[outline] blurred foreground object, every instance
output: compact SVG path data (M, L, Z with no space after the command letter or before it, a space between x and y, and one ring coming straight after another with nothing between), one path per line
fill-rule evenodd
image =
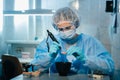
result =
M18 59L19 58L17 58L14 56L6 55L2 55L2 59L3 71L5 80L9 80L18 76L22 74L23 70L22 72L22 67Z

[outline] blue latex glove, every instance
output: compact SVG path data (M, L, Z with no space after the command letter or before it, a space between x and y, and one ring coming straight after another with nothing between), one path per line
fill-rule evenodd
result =
M79 47L73 46L71 46L67 51L67 55L73 55L73 56L77 58L75 59L81 60L81 61L85 59L84 52L83 54Z
M49 52L51 57L56 57L56 56L60 50L60 45L56 42L53 41L52 45L50 45L50 49Z

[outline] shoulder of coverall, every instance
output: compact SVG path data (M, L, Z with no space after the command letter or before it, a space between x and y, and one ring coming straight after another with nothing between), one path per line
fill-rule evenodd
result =
M80 39L82 42L83 43L87 44L85 45L89 45L92 44L90 45L97 44L98 46L98 43L100 47L101 45L104 49L104 46L102 46L101 42L96 38L87 34L81 33L80 35Z
M80 32L79 37L82 41L84 40L85 41L93 38L95 38L91 36L83 33L81 33Z
M104 52L105 52L109 53L105 47L101 42L99 42L101 41L96 38L92 36L86 34L82 34L82 40L85 44L90 46L93 47L93 45L97 47L96 48L100 49Z
M80 35L82 40L86 41L91 40L89 41L94 40L92 41L96 40L94 41L98 40L94 37L87 34L81 33Z
M37 48L39 48L43 46L43 47L46 46L46 40L44 38L42 41L41 40L37 46Z

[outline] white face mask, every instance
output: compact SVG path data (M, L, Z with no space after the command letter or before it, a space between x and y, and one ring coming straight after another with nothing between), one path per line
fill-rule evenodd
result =
M76 29L71 29L73 30L64 31L60 31L59 33L61 38L64 39L72 39L76 33Z

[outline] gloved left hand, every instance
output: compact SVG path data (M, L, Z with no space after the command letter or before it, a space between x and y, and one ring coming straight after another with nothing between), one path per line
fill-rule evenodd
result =
M84 52L83 54L79 47L73 46L71 46L67 51L67 55L74 55L72 56L77 57L75 58L80 60L81 60L81 61L85 59Z

